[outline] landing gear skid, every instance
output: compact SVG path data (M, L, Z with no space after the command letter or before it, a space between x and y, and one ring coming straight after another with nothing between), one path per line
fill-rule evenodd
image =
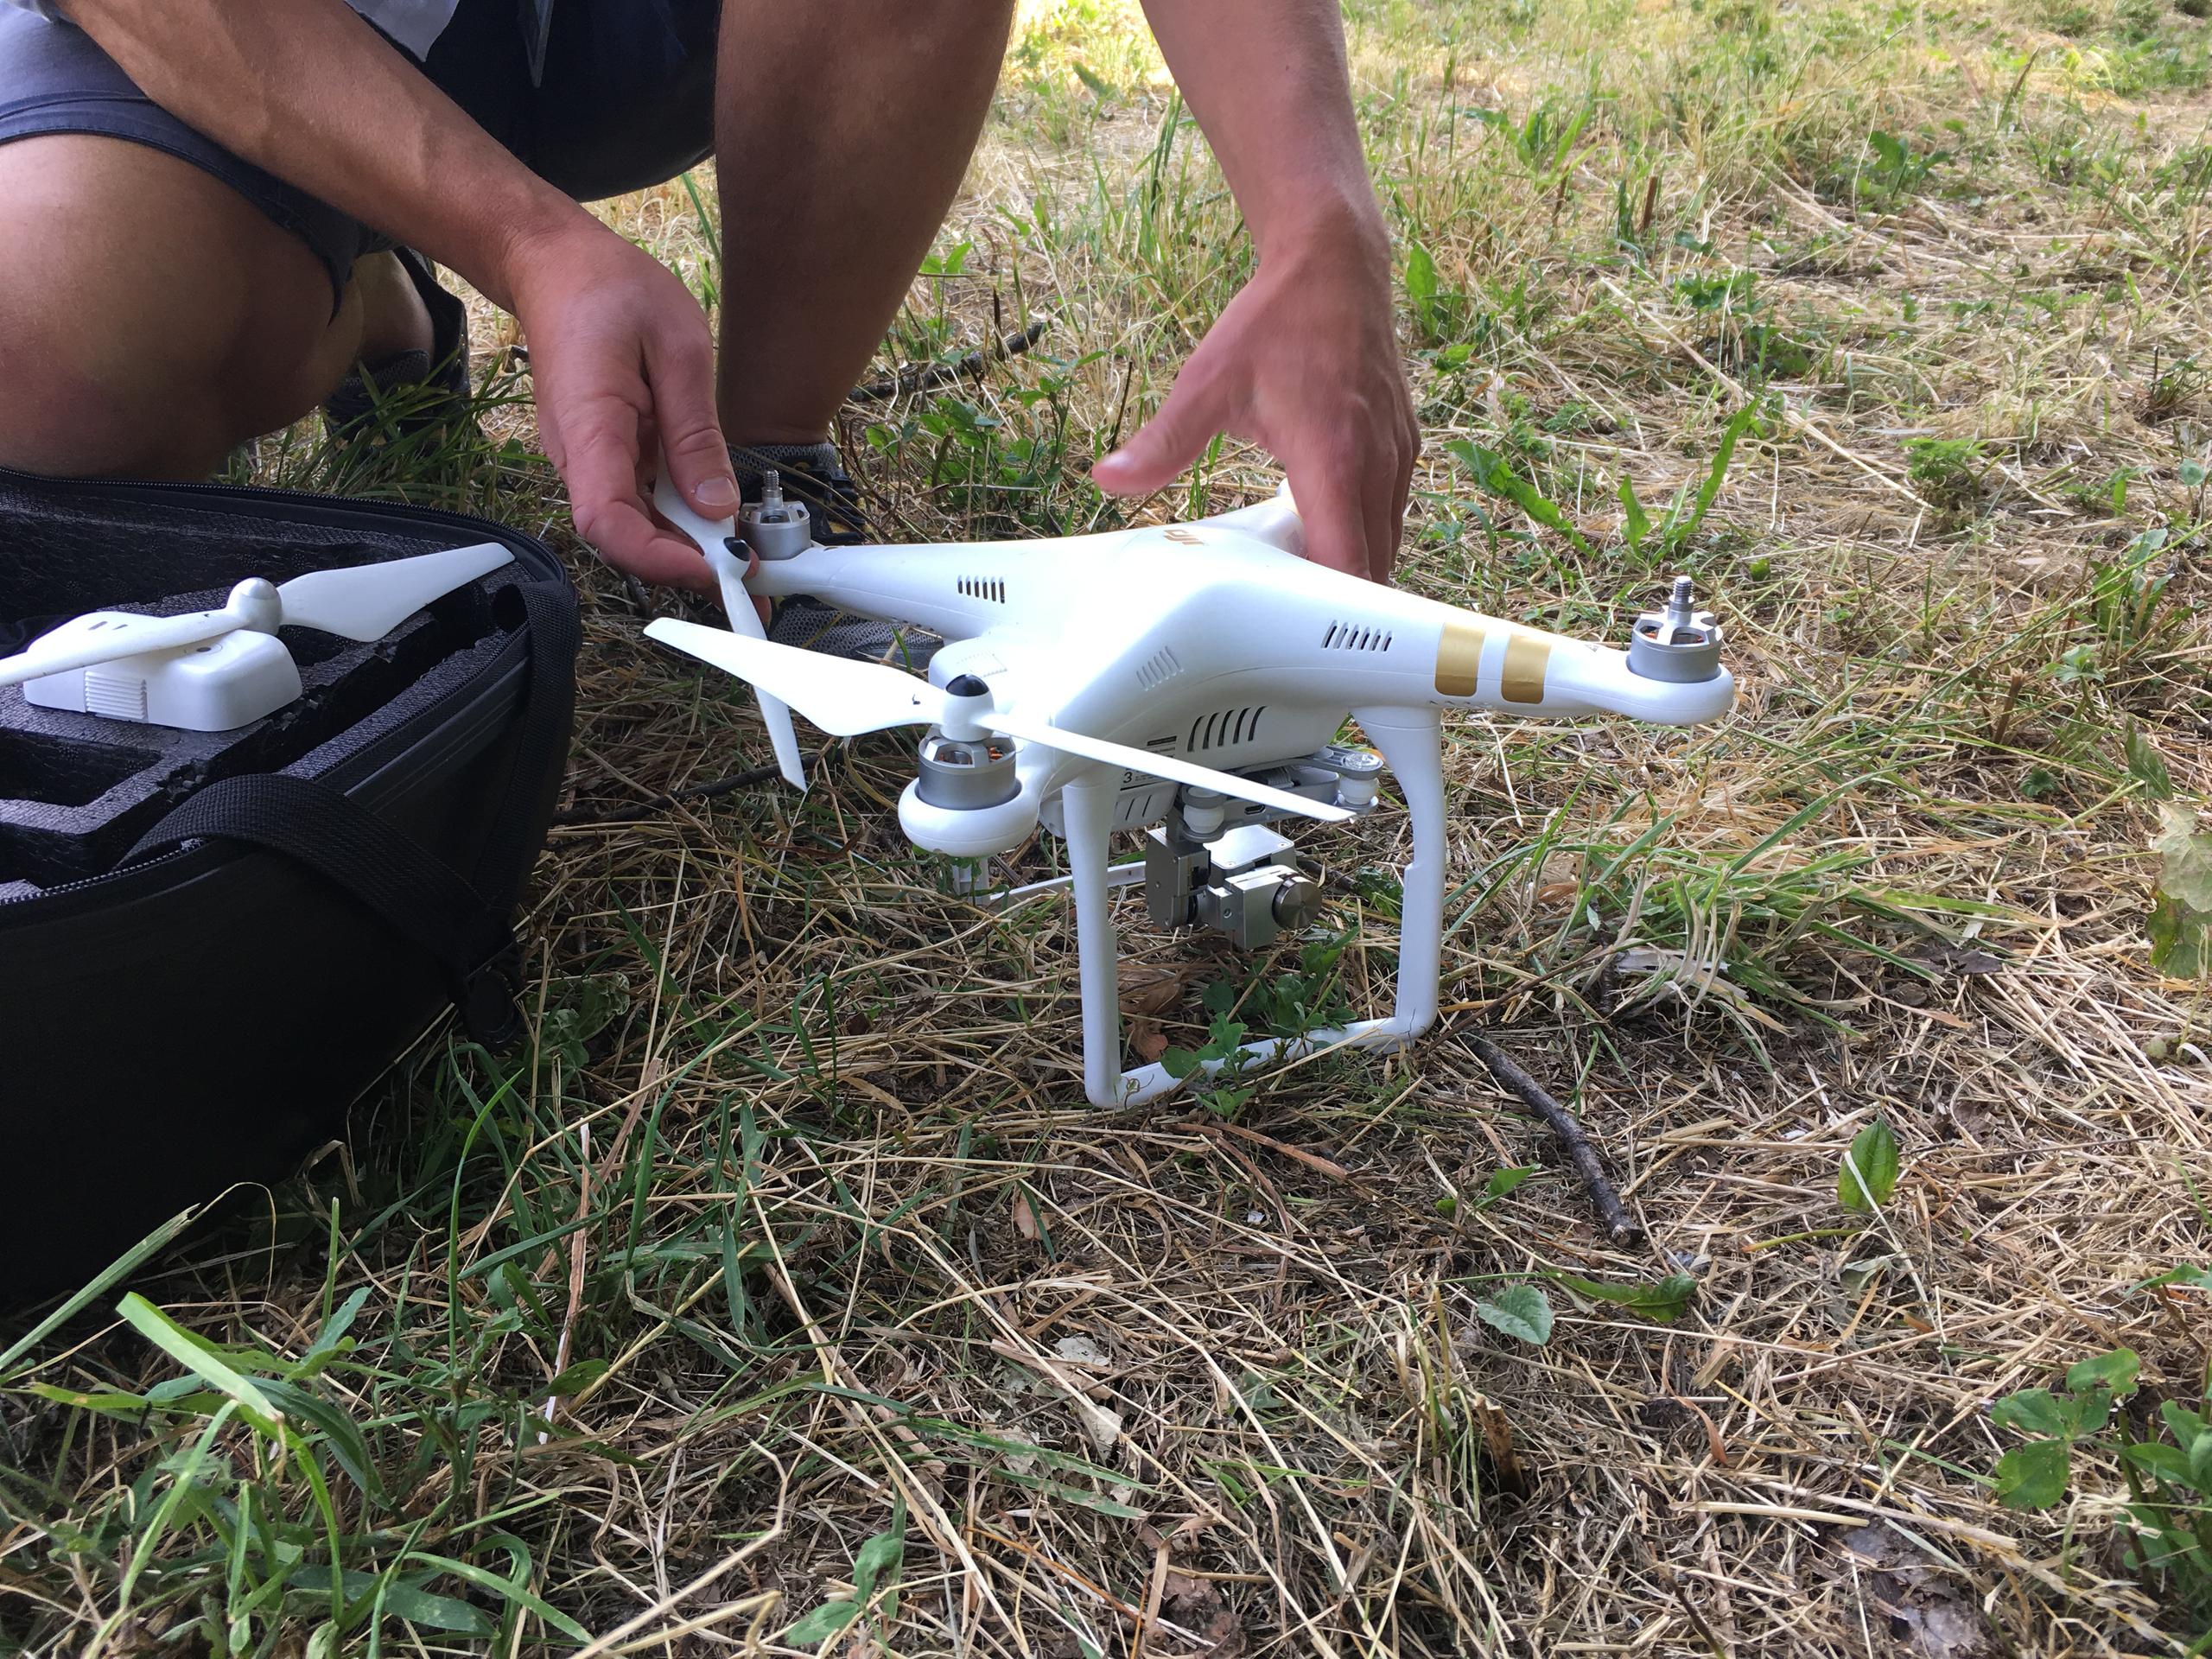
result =
M1390 1051L1406 1048L1433 1026L1437 1016L1446 852L1440 715L1434 709L1354 709L1354 716L1398 782L1410 820L1414 856L1403 872L1399 969L1394 1014L1389 1017L1243 1045L1235 1063L1278 1063L1338 1046ZM1106 1109L1144 1103L1170 1095L1192 1079L1216 1074L1231 1060L1209 1060L1184 1078L1172 1076L1159 1064L1124 1071L1118 996L1119 938L1110 909L1109 838L1121 775L1116 769L1096 767L1064 785L1064 820L1076 907L1084 1033L1085 1094L1092 1104Z

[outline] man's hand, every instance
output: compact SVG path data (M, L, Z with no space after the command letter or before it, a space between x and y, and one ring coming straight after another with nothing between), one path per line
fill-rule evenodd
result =
M720 519L735 513L739 493L715 415L714 353L707 318L679 278L648 255L582 213L552 237L523 245L511 263L514 309L530 346L542 442L566 481L577 531L611 566L647 581L712 593L715 580L695 544L656 520L650 510L651 485L664 447L683 495L705 518Z
M1389 247L1356 124L1339 0L1143 0L1154 31L1230 184L1259 252L1258 273L1217 320L1152 423L1093 471L1102 488L1125 494L1164 487L1222 430L1264 446L1284 465L1306 528L1308 556L1352 573L1386 580L1394 560L1419 440L1395 336Z
M1103 489L1121 495L1145 494L1164 488L1198 459L1217 434L1225 432L1264 448L1284 466L1306 529L1308 557L1350 573L1386 582L1395 559L1420 439L1395 340L1388 253L1362 237L1319 237L1265 255L1253 280L1229 305L1185 366L1159 412L1123 448L1096 463L1092 475Z

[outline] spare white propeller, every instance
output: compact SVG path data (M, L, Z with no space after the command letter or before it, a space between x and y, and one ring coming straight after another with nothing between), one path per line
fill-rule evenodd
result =
M970 701L888 666L827 656L671 619L658 619L646 626L646 635L752 683L766 701L766 687L827 733L846 737L907 724L971 723L1015 740L1327 822L1347 821L1356 815L1331 803L1313 800L1224 772L1068 730L998 707L970 708Z
M395 561L309 573L277 585L257 577L238 583L220 609L161 617L110 612L66 624L0 664L0 686L16 685L131 657L197 646L242 631L271 635L283 626L303 626L365 642L379 639L410 615L457 588L510 562L513 555L504 546L488 543Z
M664 451L652 503L657 511L698 546L715 575L732 629L743 636L766 643L766 631L753 599L743 584L747 564L732 553L729 543L735 532L735 519L708 520L690 507L676 487ZM783 778L796 788L805 791L807 783L789 708L756 686L756 694L776 761Z

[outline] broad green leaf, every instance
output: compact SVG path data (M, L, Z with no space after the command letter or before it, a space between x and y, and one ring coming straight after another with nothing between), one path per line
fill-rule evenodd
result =
M1885 1121L1877 1118L1855 1136L1838 1173L1838 1198L1844 1209L1861 1213L1872 1213L1891 1196L1899 1174L1899 1152L1895 1135Z
M2156 1287L2171 1287L2212 1291L2212 1268L2195 1266L2183 1266L2142 1282L2137 1288L2145 1289Z
M779 1640L786 1645L797 1647L816 1647L830 1641L852 1624L862 1611L861 1602L845 1598L836 1598L823 1602L787 1629Z
M2045 1439L2010 1449L1999 1459L1996 1471L1996 1497L2011 1508L2049 1509L2063 1498L2070 1473L2069 1448L2061 1440Z
M534 1614L551 1628L576 1642L589 1643L592 1635L575 1620L550 1605L527 1587L526 1577L530 1558L526 1549L509 1534L493 1534L486 1542L505 1548L517 1571L514 1579L504 1578L486 1568L446 1556L419 1551L412 1552L410 1559L429 1563Z
M1735 447L1757 415L1757 404L1747 404L1738 410L1726 423L1707 473L1700 484L1693 510L1677 530L1670 530L1669 541L1677 547L1683 544L1701 524L1713 502L1732 461Z
M1473 471L1479 486L1512 502L1533 520L1564 536L1585 558L1592 556L1589 543L1556 504L1514 471L1511 465L1496 453L1465 440L1446 445L1447 450Z
M2110 1421L2113 1400L2112 1390L2098 1386L2084 1393L2072 1396L2069 1404L2069 1417L2072 1426L2069 1438L2077 1441L2101 1432Z
M118 1313L138 1332L204 1382L232 1398L264 1433L275 1433L283 1414L261 1389L220 1358L202 1340L179 1325L137 1293L128 1293L118 1305Z
M864 1604L874 1595L878 1579L887 1573L895 1584L905 1551L906 1524L906 1503L902 1496L896 1499L890 1527L868 1539L855 1556L854 1581L858 1597Z
M2161 973L2180 979L2197 978L2212 968L2212 914L2191 909L2162 891L2155 895L2152 911L2146 925L2152 966Z
M2152 798L2163 801L2171 797L2172 789L2169 768L2156 745L2134 721L2129 721L2124 749L2129 773Z
M1997 1402L1991 1410L1991 1421L1998 1427L2015 1428L2030 1434L2056 1437L2067 1433L2072 1419L2067 1409L2049 1389L2038 1388L2018 1391Z
M1485 1185L1485 1197L1491 1199L1500 1199L1509 1195L1535 1173L1535 1166L1511 1166L1499 1169L1491 1176Z
M1160 1063L1168 1076L1179 1081L1186 1079L1198 1071L1202 1062L1193 1051L1171 1046L1162 1054Z
M1553 1332L1554 1316L1548 1300L1540 1287L1525 1284L1502 1288L1495 1296L1478 1302L1476 1311L1484 1324L1531 1345L1544 1345Z
M484 1610L467 1602L423 1590L417 1582L348 1569L335 1570L325 1564L302 1563L290 1575L287 1589L327 1599L335 1588L347 1602L358 1604L380 1595L386 1613L420 1625L467 1636L487 1637L495 1634L496 1624Z
M1438 273L1433 257L1424 245L1415 242L1408 258L1405 278L1407 294L1417 318L1425 330L1433 330L1435 319L1439 287Z
M113 1392L87 1393L41 1382L29 1383L29 1393L56 1404L115 1417L142 1426L148 1414L156 1404L149 1396Z
M2139 1356L2130 1348L2122 1347L2075 1363L2067 1373L2066 1387L2076 1392L2101 1386L2110 1389L2116 1395L2133 1393L2139 1368Z
M375 1462L362 1430L343 1409L305 1387L273 1379L261 1385L274 1404L289 1417L321 1430L335 1461L359 1489L372 1498L381 1500L383 1494Z
M1640 550L1649 533L1651 526L1649 515L1640 502L1630 477L1624 473L1619 480L1618 495L1624 508L1625 537L1630 546Z
M1681 1316L1696 1294L1696 1280L1687 1274L1672 1274L1654 1283L1625 1285L1593 1281L1562 1272L1554 1272L1553 1278L1568 1288L1590 1298L1620 1306L1639 1316L1660 1323L1672 1323Z
M2168 1483L2187 1486L2193 1484L2195 1478L2190 1458L2176 1447L2155 1442L2129 1444L2122 1448L2122 1455L2138 1466L2145 1469Z
M2189 909L2212 912L2212 834L2198 833L2196 810L2169 803L2159 804L2162 829L2151 845L2163 860L2158 887Z
M1144 1520L1148 1512L1093 1492L1036 1475L1022 1475L1007 1468L993 1471L993 1478L1051 1496L1059 1500L1110 1517L1127 1520Z
M384 1599L385 1611L410 1623L467 1636L487 1637L496 1634L496 1624L483 1610L459 1599L435 1594L396 1580L387 1586Z

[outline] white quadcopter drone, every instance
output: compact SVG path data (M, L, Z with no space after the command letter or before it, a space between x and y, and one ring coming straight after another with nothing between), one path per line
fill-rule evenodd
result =
M1446 836L1440 718L1446 708L1548 717L1607 713L1676 726L1714 720L1732 707L1735 685L1720 660L1722 630L1680 577L1665 607L1637 619L1626 652L1599 647L1397 591L1306 561L1300 518L1288 496L1196 523L1027 543L831 548L812 542L804 507L785 502L774 480L738 521L704 521L666 485L664 471L656 506L701 546L717 576L733 632L661 618L645 633L753 684L783 776L804 789L791 709L836 736L922 725L918 773L898 807L902 830L920 848L972 861L1017 851L1041 823L1067 842L1069 877L1075 893L1087 1097L1102 1108L1151 1101L1186 1082L1158 1065L1123 1070L1111 888L1142 879L1152 919L1164 928L1200 925L1253 949L1316 920L1322 893L1268 823L1293 815L1338 823L1373 809L1384 766L1395 774L1412 823L1414 857L1404 870L1398 982L1392 1016L1244 1046L1245 1058L1286 1058L1331 1046L1402 1049L1430 1028L1438 1014ZM923 680L894 668L812 653L766 640L753 599L805 594L858 615L931 630L944 638ZM1113 831L1147 831L1144 864L1109 869ZM1372 750L1338 743L1346 717L1356 720Z
M42 635L16 655L0 660L0 688L20 684L34 706L204 733L230 731L272 713L302 696L297 664L276 634L281 626L302 626L365 643L379 639L419 609L512 560L506 548L487 543L404 559L308 573L278 585L257 577L238 583L220 609L168 616L103 611L79 616Z

